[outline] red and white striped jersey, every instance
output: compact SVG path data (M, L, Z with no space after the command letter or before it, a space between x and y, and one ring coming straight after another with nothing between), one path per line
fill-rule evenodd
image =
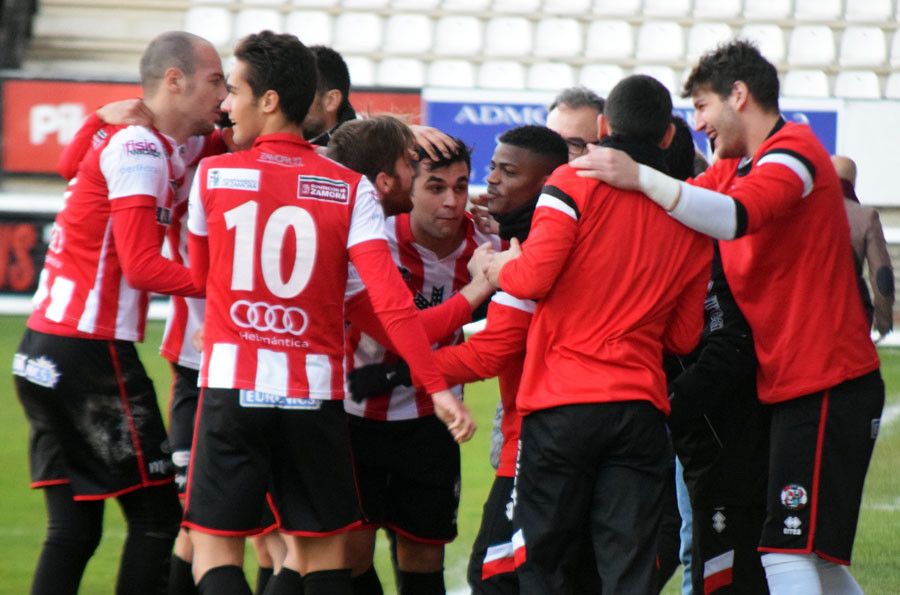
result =
M172 210L172 220L165 237L167 255L173 260L188 267L187 240L188 235L187 224L188 198L197 166L202 158L223 153L227 149L218 132L207 136L197 136L189 138L185 144L177 147L185 166L184 175L176 184L174 204ZM163 357L170 361L189 368L199 370L201 363L201 352L193 346L191 338L202 328L205 310L205 299L171 296L171 311L167 318L160 352Z
M252 149L204 159L197 170L189 201L188 228L193 236L207 237L209 262L203 360L200 372L201 387L246 389L280 396L322 399L343 398L345 388L343 310L350 249L371 240L384 240L384 217L371 184L360 175L316 153L310 144L291 134L272 134L258 138Z
M465 239L453 253L441 259L428 249L416 244L411 230L409 213L386 219L385 229L394 260L413 297L416 308L423 309L443 303L470 281L467 264L476 247L486 242L492 242L499 249L499 237L480 233L468 213L464 222L466 229ZM412 387L398 386L390 392L370 397L361 403L345 399L345 410L352 415L379 420L401 420L418 418L433 414L433 402L425 391ZM353 355L353 367L397 361L397 356L368 336L351 326L348 333L348 347ZM462 340L462 331L458 330L432 347L459 344ZM348 286L348 295L359 289L358 281L351 280ZM450 389L462 399L462 386L455 386Z
M173 193L170 181L181 177L184 167L179 155L171 152L172 140L143 126L115 127L109 126L97 132L77 174L69 183L64 206L57 216L51 234L48 251L33 302L35 309L28 321L28 327L42 332L91 338L139 341L143 338L149 293L131 287L124 277L113 235L111 214L117 210L155 205L159 243L171 219Z

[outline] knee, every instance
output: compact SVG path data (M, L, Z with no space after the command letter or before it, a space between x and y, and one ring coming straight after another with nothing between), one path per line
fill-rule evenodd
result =
M433 572L442 570L444 557L444 546L417 542L398 536L397 549L398 566L403 571L419 573Z
M138 499L127 503L122 501L129 532L135 534L140 533L153 538L174 541L179 532L182 516L181 507L174 490L157 490L150 489Z
M48 524L46 543L63 546L69 549L75 549L90 557L99 545L102 535L102 519L71 519L65 520L55 519Z

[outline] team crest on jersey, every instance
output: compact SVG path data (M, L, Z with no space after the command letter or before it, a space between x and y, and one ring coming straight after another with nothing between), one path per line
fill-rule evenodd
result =
M216 189L218 188L231 190L250 191L259 191L259 185L260 171L256 169L242 168L213 168L208 171L207 180L207 189Z
M350 193L349 183L343 181L317 176L306 176L302 175L298 177L298 182L297 199L311 199L331 201L344 204L349 201Z
M802 485L796 484L789 484L782 489L781 494L781 501L783 506L789 510L799 510L804 508L808 501L808 497L806 489Z
M34 358L30 358L25 354L18 353L14 355L12 371L14 375L22 377L34 384L48 388L54 388L57 384L61 376L56 364L51 360L45 356Z
M240 404L242 407L257 408L270 408L290 410L318 410L321 406L321 400L305 398L290 398L285 396L250 390L240 389Z

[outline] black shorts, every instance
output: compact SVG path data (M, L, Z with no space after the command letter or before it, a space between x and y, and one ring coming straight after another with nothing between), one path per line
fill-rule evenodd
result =
M199 396L198 377L199 371L172 362L171 366L173 378L172 389L169 407L169 442L172 453L172 460L175 472L175 480L179 494L183 495L186 487L187 473L193 437L195 420Z
M816 553L825 560L849 565L857 525L864 481L875 442L884 401L884 386L879 371L845 382L825 391L772 405L770 463L767 502L767 515L760 545L761 552Z
M69 482L76 500L94 500L112 497L137 489L171 482L173 469L165 430L153 385L142 365L132 342L73 338L46 334L27 329L14 357L13 370L16 389L31 428L29 450L32 488Z
M764 506L751 507L731 506L722 506L711 508L692 507L693 519L693 535L691 568L694 593L717 594L767 595L768 587L758 548L759 540L766 514Z
M442 544L451 542L457 535L457 516L460 493L460 459L459 448L444 424L433 415L417 419L396 421L369 420L348 414L356 473L364 516L370 525L386 527L409 539L425 543Z
M523 418L514 517L516 528L516 560L521 594L601 592L598 587L578 587L589 576L584 567L584 534L590 532L595 565L604 593L648 593L654 591L656 579L655 569L663 493L670 467L670 453L664 415L646 400L562 406L533 412Z
M340 533L361 524L361 517L353 473L346 419L342 402L307 399L288 399L249 391L226 389L202 389L188 480L184 527L202 532L230 536L254 535L269 529L264 523L267 505L272 508L280 531L293 535L313 537Z
M497 476L494 481L484 506L480 529L473 545L468 568L468 582L474 595L517 595L519 590L517 577L515 573L512 518L514 499L514 478Z

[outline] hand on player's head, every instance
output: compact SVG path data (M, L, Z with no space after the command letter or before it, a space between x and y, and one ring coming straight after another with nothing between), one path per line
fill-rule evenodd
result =
M410 125L409 127L415 138L417 146L421 148L428 156L432 161L440 161L442 156L447 159L451 158L457 151L457 143L452 137L433 127L418 125Z

